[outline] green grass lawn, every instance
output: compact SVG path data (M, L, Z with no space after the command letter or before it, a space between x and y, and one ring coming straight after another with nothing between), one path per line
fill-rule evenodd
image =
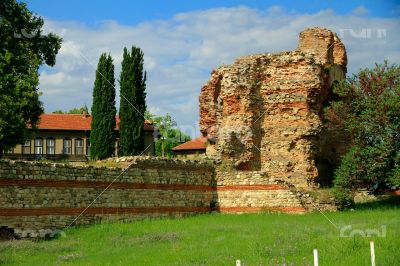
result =
M270 214L266 213L262 214L224 215L219 214L202 215L179 219L171 219L149 220L130 223L100 224L84 228L75 228L66 230L66 237L48 241L31 241L25 240L0 242L0 264L21 265L180 265L235 265L236 259L240 259L243 265L312 265L313 260L312 253L314 248L318 248L320 265L370 265L369 244L371 240L375 241L377 265L400 265L400 215L399 200L395 199L389 207L378 204L364 204L352 211L325 213L326 217L317 212L304 215ZM340 229L334 227L327 219L328 218L338 227L351 225L353 229L377 229L382 232L382 226L386 228L386 237L340 237Z

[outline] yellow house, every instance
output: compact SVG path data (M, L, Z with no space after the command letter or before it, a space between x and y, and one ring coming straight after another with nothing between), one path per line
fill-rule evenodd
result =
M2 158L31 160L44 158L52 160L65 160L78 161L87 160L90 156L90 133L92 116L85 114L42 114L36 130L32 130L32 137L24 143L18 145L4 154ZM144 127L145 133L145 137L144 144L147 148L143 154L148 155L154 155L155 148L153 134L154 128L151 122L145 121ZM118 137L119 126L119 117L116 115L116 125L115 130ZM117 137L115 155L118 156L118 139Z

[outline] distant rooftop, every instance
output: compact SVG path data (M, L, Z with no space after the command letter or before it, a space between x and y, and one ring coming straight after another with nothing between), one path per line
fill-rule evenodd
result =
M193 150L206 150L206 146L207 138L205 137L200 137L186 142L171 149L174 151Z
M92 116L83 114L43 114L40 116L40 120L37 126L38 129L47 130L91 130L91 126ZM154 131L154 128L151 122L146 120L144 124L144 131ZM116 116L116 125L115 129L119 131L119 125L120 121L119 116Z

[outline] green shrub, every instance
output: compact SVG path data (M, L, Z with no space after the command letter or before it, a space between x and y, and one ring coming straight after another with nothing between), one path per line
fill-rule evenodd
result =
M333 191L333 194L335 198L335 202L340 210L346 209L354 206L354 194L350 189L338 187L335 187Z
M389 178L389 185L390 185L395 188L400 188L400 165L397 165L397 167L391 171L391 174Z
M365 188L373 190L395 188L400 185L400 172L399 168L400 162L400 117L399 113L400 107L400 66L396 65L389 66L386 61L381 65L376 64L375 68L362 70L351 78L337 84L334 88L334 93L338 96L338 100L330 102L329 106L325 109L325 117L328 121L327 126L338 129L347 134L352 140L351 147L343 158L340 166L335 172L334 186L336 191L335 196L338 203L343 207L351 204L351 195L359 188Z

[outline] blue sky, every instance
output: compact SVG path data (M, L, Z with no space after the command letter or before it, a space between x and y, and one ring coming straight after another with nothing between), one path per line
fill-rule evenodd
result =
M102 0L98 1L90 0L86 1L78 0L59 0L55 1L45 0L28 0L30 8L42 15L53 19L64 20L76 20L84 22L90 25L95 25L96 21L107 20L116 20L122 24L126 24L139 23L143 21L158 19L169 19L178 13L222 7L235 7L240 5L261 10L266 10L272 6L280 6L291 12L298 13L314 13L324 9L332 9L337 15L345 15L350 13L355 9L361 6L365 7L368 11L365 15L369 17L393 17L400 16L399 2L394 0L357 1L342 1L334 0L323 1L319 0L299 1L292 1L288 0L284 1L275 0L271 1L250 0L246 1L234 0L198 0L186 1L166 0L132 1L127 0L117 1Z
M375 62L382 62L386 59L393 63L400 63L400 5L398 1L226 1L219 0L208 1L128 1L28 0L28 8L45 18L45 29L61 36L64 40L58 55L56 64L53 68L41 67L40 85L41 97L47 113L59 109L67 110L86 104L91 107L93 85L98 58L102 52L109 52L114 59L117 80L119 75L123 47L138 46L145 52L145 68L148 74L147 87L147 103L149 111L161 115L169 112L190 136L198 136L198 96L201 88L210 77L210 72L222 64L230 64L238 57L249 54L292 50L296 49L299 33L307 27L324 27L335 31L345 44L348 55L348 74L355 73L361 68L372 67ZM119 87L116 83L117 95Z

